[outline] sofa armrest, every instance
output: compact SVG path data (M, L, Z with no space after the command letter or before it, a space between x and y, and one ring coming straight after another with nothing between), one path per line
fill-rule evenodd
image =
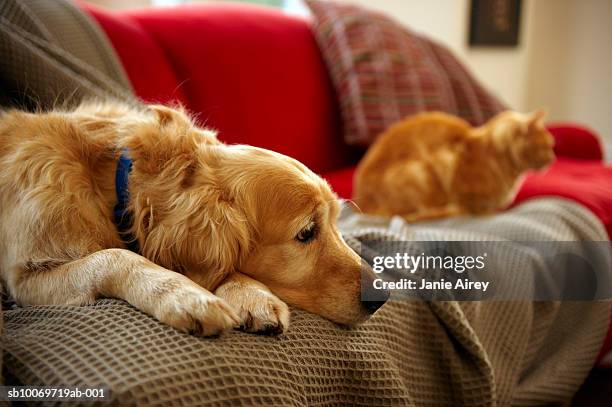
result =
M548 126L548 129L555 138L555 152L557 156L583 160L594 160L601 161L603 158L603 151L599 137L593 130L586 127L573 124L561 123L556 123Z

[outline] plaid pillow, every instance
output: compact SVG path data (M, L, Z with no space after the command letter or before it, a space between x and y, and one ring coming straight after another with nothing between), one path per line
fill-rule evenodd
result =
M317 0L305 0L314 16L313 28L338 96L344 124L345 140L348 144L367 146L391 124L417 112L434 110L447 112L461 117L475 125L480 125L505 108L497 99L485 90L446 47L414 33L386 15L367 10L353 5Z

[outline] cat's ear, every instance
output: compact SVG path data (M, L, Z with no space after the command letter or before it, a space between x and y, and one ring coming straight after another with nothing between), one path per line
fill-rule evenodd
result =
M531 127L543 127L545 119L548 113L546 109L544 108L540 108L529 114L528 119L528 125Z

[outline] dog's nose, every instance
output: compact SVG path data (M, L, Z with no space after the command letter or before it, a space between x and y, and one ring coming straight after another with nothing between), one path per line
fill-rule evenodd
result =
M388 296L388 290L387 293L387 297L385 300L371 301L362 301L362 306L366 309L369 314L373 314L374 313L387 302Z
M374 285L374 275L369 267L362 267L362 296L361 303L363 308L370 314L372 314L385 304L389 298L390 294L389 290L381 287L377 289Z

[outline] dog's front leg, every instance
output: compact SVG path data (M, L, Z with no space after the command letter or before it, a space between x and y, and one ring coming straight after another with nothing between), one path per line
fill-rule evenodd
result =
M88 304L100 297L112 297L122 299L155 318L182 331L206 336L218 334L223 331L238 326L240 321L231 307L224 301L181 274L166 269L130 251L122 249L106 249L91 254L81 259L61 264L31 261L14 268L9 276L8 285L11 293L19 303L26 305L64 305L68 304L79 305Z
M241 322L241 328L247 332L262 333L269 333L280 334L289 327L289 317L290 313L287 304L274 295L265 285L239 272L235 272L228 276L215 291L216 295L226 300L238 312Z

